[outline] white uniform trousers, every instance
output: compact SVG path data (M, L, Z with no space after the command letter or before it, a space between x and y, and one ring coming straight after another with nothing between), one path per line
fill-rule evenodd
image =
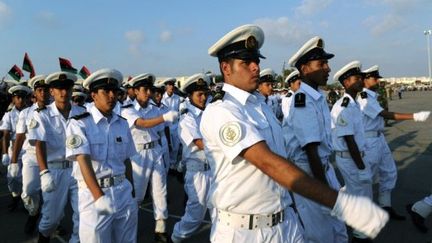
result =
M336 156L336 163L344 179L345 185L345 191L350 194L363 196L368 197L372 199L372 183L365 183L358 180L358 174L359 170L352 159L353 158L343 158L337 155ZM360 238L366 238L365 235L353 229L353 236ZM363 157L363 162L366 167L370 167L370 163L368 162L367 157Z
M170 131L171 145L172 149L170 153L171 164L177 164L180 148L181 143L180 140L178 133L178 126L174 126L172 130L170 127Z
M73 230L70 241L72 243L79 242L78 231L79 222L78 205L78 189L76 180L72 176L72 168L68 168L66 169L50 169L50 172L54 179L56 189L51 192L43 192L42 194L43 198L42 215L39 225L39 232L48 238L56 229L64 215L64 209L69 198L73 211L72 219L73 223Z
M31 156L23 155L23 165L22 172L23 176L22 185L22 192L21 197L23 201L24 206L28 211L30 216L36 215L39 209L40 203L40 193L41 187L40 178L39 171L40 173L39 167L36 162L36 158Z
M165 135L165 133L164 132L160 139L161 143L162 151L162 155L164 162L165 168L168 174L168 171L172 163L170 157L169 147L167 139Z
M207 208L207 202L206 204L210 183L210 170L204 171L194 171L186 170L184 189L188 196L188 200L186 206L184 215L179 222L176 223L172 234L178 238L188 238L198 229L201 224L202 220L204 219Z
M238 229L227 226L218 222L217 210L214 210L215 215L211 230L210 237L211 242L218 243L245 243L243 242L252 243L300 243L307 242L303 237L303 229L301 226L297 216L291 207L287 207L285 210L285 217L284 221L272 227L267 227L250 230L248 229Z
M323 242L321 243L333 242L337 243L348 242L347 230L344 222L330 215L331 209L310 200L298 194L294 193L294 198L299 215L303 223L305 233L304 234L305 242ZM325 174L330 187L338 191L340 188L340 184L337 178L333 167L326 158L321 158L323 164L325 164ZM295 161L296 165L298 166L312 177L312 173L308 161Z
M132 197L132 187L130 182L126 179L118 185L107 188L103 188L104 194L112 200L115 212L113 214L103 215L98 214L94 206L94 199L88 188L79 188L78 196L80 220L79 229L79 236L82 243L102 243L106 242L127 243L133 243L137 241L138 209L136 201Z
M158 145L151 149L145 149L138 151L138 153L131 158L132 164L135 193L135 197L138 203L143 202L149 182L151 183L151 193L153 200L154 216L155 220L168 219L167 198L167 175L164 163L162 158L161 147Z
M366 142L365 157L371 166L371 170L374 180L379 182L379 192L384 192L391 191L395 187L397 179L397 170L395 162L392 155L391 151L383 134L377 137L366 138Z

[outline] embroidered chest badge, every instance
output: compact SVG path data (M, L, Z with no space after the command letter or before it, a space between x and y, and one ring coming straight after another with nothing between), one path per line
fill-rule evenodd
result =
M82 142L83 142L82 138L78 135L73 135L69 136L66 140L66 144L67 148L72 149L79 148L77 147L81 146Z
M35 119L32 118L29 123L28 126L29 129L33 129L37 127L38 123Z
M219 131L219 136L222 142L227 146L233 146L239 142L242 136L242 133L240 125L238 122L228 122L221 127Z
M345 126L349 124L347 122L341 115L339 116L338 116L337 120L337 124L341 126Z

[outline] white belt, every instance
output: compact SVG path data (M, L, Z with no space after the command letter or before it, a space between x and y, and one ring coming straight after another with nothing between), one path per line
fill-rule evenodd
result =
M136 150L138 151L147 149L151 149L155 147L156 143L157 142L148 142L150 143L142 144L137 144L136 146Z
M116 175L111 177L106 177L97 179L97 181L100 187L102 188L106 188L114 186L116 186L122 183L125 178L126 178L124 174L120 175ZM84 180L78 180L78 184L79 188L87 188L87 185Z
M71 168L73 166L73 162L72 161L64 160L58 160L54 161L51 161L47 162L48 169L64 169Z
M278 212L273 214L263 215L257 215L239 214L225 211L218 209L217 212L217 222L233 228L242 229L247 229L251 230L261 228L272 227L284 221L284 209Z
M210 167L208 163L193 163L195 162L189 163L191 162L186 162L186 167L188 171L194 171L192 172L201 171L207 171L211 168Z
M350 152L348 151L335 151L335 154L340 157L343 158L352 158ZM364 157L364 153L362 150L360 153L361 157Z
M382 134L381 133L380 131L368 131L364 133L365 137L365 138L369 138L378 137Z

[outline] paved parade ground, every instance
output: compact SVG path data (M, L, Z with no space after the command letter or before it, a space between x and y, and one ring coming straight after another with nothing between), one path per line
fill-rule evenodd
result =
M417 123L412 121L390 122L391 126L386 128L385 134L397 164L399 174L396 188L393 194L393 207L401 214L407 216L407 221L390 221L374 242L409 243L425 242L432 240L432 225L431 219L426 219L426 224L431 230L426 234L420 233L412 224L405 209L405 205L418 200L431 193L432 183L432 132L432 117L424 123ZM15 212L7 212L7 206L10 199L6 184L5 169L2 165L0 180L0 242L36 242L37 232L30 236L23 234L23 228L26 218L26 214L22 204ZM426 110L432 110L432 91L414 91L412 92L404 92L401 100L395 98L389 102L390 111L407 112ZM174 224L183 213L184 194L182 186L175 178L169 176L168 191L169 209L168 232L171 233ZM151 202L147 198L140 210L138 232L138 242L153 242L153 235L154 223ZM209 242L209 234L210 226L207 215L207 222L203 224L197 235L185 242ZM66 209L67 217L63 220L62 224L67 231L71 231L70 209ZM66 235L61 236L56 235L51 242L67 242L70 236Z

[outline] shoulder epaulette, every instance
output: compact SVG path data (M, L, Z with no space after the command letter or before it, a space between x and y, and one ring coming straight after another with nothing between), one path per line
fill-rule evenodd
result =
M128 120L120 115L117 116L122 119L126 120Z
M292 95L291 91L290 93L289 91L286 96L287 97L291 97Z
M78 120L86 117L90 115L90 113L88 112L84 112L84 113L70 117L73 119Z
M303 93L297 93L296 95L295 93L294 100L294 107L305 107L306 105L306 95Z
M88 108L83 105L77 105L82 108L86 109Z
M35 110L38 112L42 111L43 110L47 109L45 105L44 107L39 107Z
M343 107L347 107L350 101L351 100L347 97L345 97L342 102L341 105Z
M225 93L226 92L222 90L217 92L216 92L214 96L213 97L213 98L210 103L213 103L219 100L222 100L224 97Z
M364 91L359 93L361 94L360 95L362 99L366 99L368 96L366 92Z
M188 113L189 110L186 108L184 109L182 109L180 113L180 115L182 115Z
M122 108L128 108L133 107L133 104L130 104L126 105L120 107Z

